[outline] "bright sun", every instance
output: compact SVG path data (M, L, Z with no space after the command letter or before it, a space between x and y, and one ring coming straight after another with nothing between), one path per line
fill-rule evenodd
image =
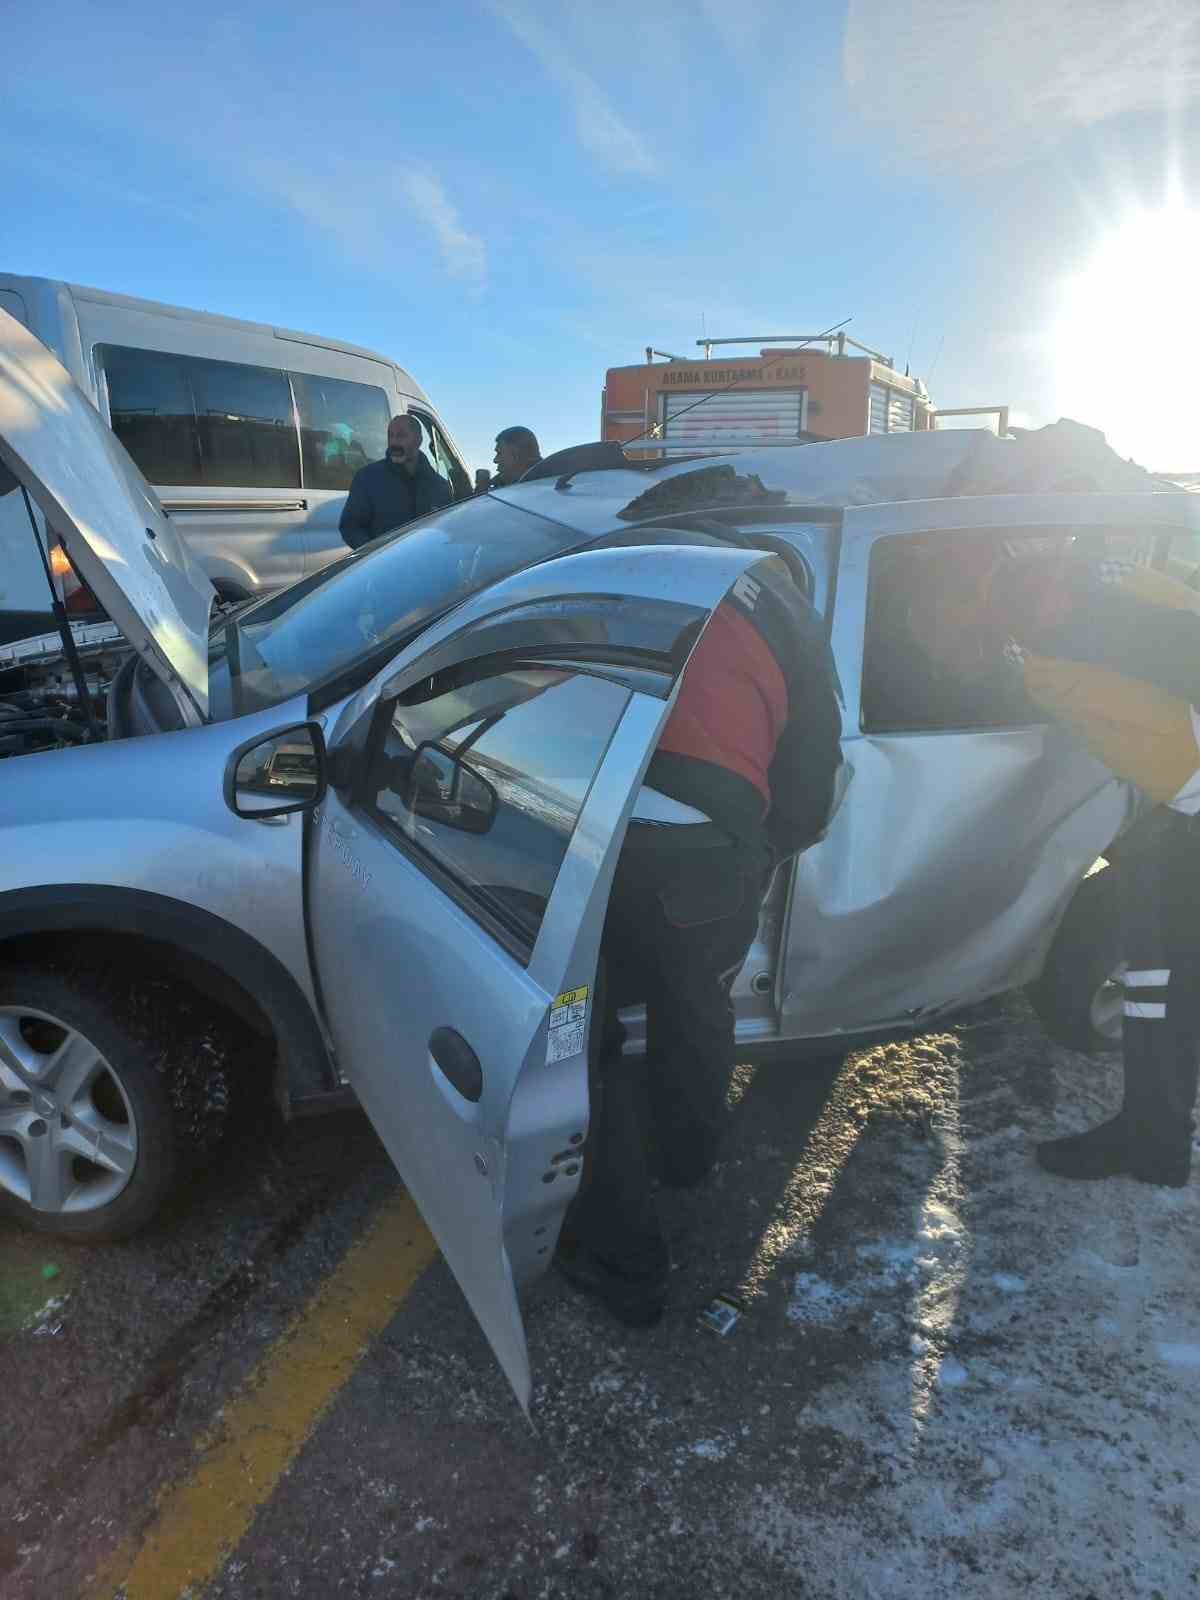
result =
M1163 210L1135 212L1104 240L1087 269L1064 284L1054 346L1058 413L1103 429L1116 450L1154 470L1200 470L1200 432L1195 405L1196 380L1191 370L1193 356L1200 348L1200 213L1176 205Z

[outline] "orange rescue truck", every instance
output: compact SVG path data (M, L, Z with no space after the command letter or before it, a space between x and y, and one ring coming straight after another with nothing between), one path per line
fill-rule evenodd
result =
M647 347L643 364L608 369L602 400L601 438L626 444L638 439L629 452L634 457L662 458L695 451L787 445L877 433L931 429L944 417L971 413L936 411L921 381L896 370L890 358L839 333L816 336L799 335L697 340L705 352L701 360L679 357ZM712 357L715 346L766 345L754 356ZM970 408L997 414L1000 433L1007 432L1006 408Z

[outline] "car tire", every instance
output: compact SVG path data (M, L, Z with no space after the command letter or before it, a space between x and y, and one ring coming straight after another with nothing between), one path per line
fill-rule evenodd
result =
M83 1242L109 1242L127 1238L149 1223L171 1190L177 1169L175 1119L165 1066L168 1055L159 1029L130 1003L128 986L44 970L12 968L0 971L0 1206L33 1230ZM44 1205L30 1203L36 1181Z
M1122 970L1117 869L1110 864L1082 880L1053 941L1041 975L1027 987L1027 995L1045 1031L1054 1042L1083 1053L1096 1054L1119 1049L1121 1041Z

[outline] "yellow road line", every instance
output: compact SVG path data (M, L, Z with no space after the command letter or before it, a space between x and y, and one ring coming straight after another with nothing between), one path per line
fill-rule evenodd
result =
M95 1576L96 1593L126 1600L171 1600L190 1587L197 1591L219 1571L337 1393L355 1369L368 1344L386 1325L438 1249L409 1196L403 1192L385 1205L365 1233L255 1369L198 1448L198 1460L187 1477L162 1495L145 1536L127 1541Z

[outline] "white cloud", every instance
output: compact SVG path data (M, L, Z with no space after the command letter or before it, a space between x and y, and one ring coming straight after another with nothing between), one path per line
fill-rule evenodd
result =
M440 178L429 169L395 173L390 187L399 205L388 204L386 188L374 173L365 179L357 165L344 162L325 165L247 157L242 161L239 175L246 186L274 205L289 210L338 242L341 252L372 270L391 272L398 250L413 254L412 239L403 237L403 212L407 212L433 239L446 272L476 294L486 286L487 256L484 239L466 229Z
M589 153L615 170L650 177L659 172L659 162L637 132L626 122L596 82L575 61L567 50L520 0L486 0L491 10L533 55L570 104L580 142Z
M1200 7L1195 0L883 0L850 0L844 43L844 76L855 110L883 141L878 147L940 165L982 170L1039 156L1069 132L1129 113L1170 113L1200 95Z
M413 211L432 233L440 249L444 265L449 273L476 288L482 288L487 272L486 250L483 240L463 227L456 208L449 199L441 182L435 175L427 171L410 173L402 177L400 185Z

